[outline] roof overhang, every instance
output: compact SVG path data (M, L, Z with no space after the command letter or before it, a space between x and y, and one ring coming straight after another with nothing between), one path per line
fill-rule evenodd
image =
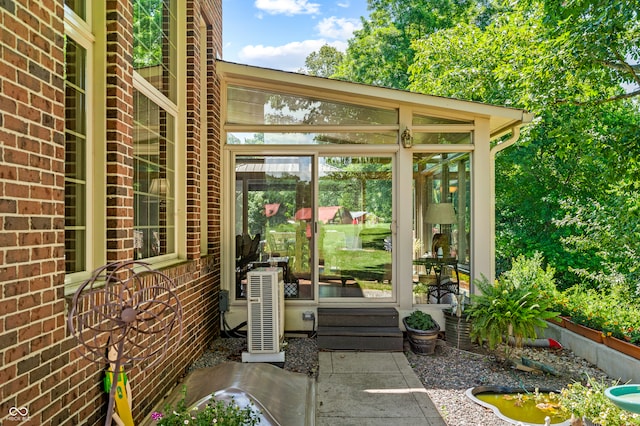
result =
M450 98L369 85L326 78L229 62L218 60L216 69L220 78L226 81L253 82L257 85L268 84L280 86L285 92L288 87L292 90L307 90L311 89L326 96L347 96L354 98L366 99L368 103L407 105L420 108L433 110L444 116L466 114L475 117L484 117L489 119L491 140L511 132L514 127L518 127L532 121L533 115L524 110Z

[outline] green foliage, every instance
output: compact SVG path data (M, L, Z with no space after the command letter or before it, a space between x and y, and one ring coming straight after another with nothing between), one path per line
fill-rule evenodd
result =
M579 286L575 287L565 291L556 298L558 308L563 316L567 316L576 323L601 331L604 335L616 337L640 345L640 305L637 299L630 299L625 289L618 286L605 290L598 290Z
M439 328L438 324L434 321L430 314L426 313L422 311L413 311L406 319L406 324L413 329L418 330L427 331Z
M640 415L631 413L621 409L605 396L604 392L608 387L617 385L619 382L608 382L603 379L599 380L588 376L585 384L578 382L569 385L561 390L560 399L560 405L578 419L587 418L595 424L613 426L623 426L640 425Z
M611 270L602 266L604 259L595 247L584 246L582 251L571 245L575 236L591 239L592 235L583 232L586 228L565 215L561 208L569 202L587 206L610 201L610 190L638 181L638 161L640 150L637 141L639 113L636 104L626 100L620 83L637 78L636 66L626 67L625 77L619 72L611 72L615 54L609 54L607 63L583 42L582 24L554 17L556 26L546 25L552 20L548 12L553 2L528 1L503 11L500 17L495 16L485 28L468 21L413 42L414 61L410 67L411 79L410 90L529 109L538 117L523 133L517 145L496 156L496 256L498 272L509 269L512 253L530 255L539 250L556 268L560 286L565 288L585 280L593 280L601 270L606 277ZM618 36L629 41L637 40L638 17L630 2L623 2L620 15L597 11ZM603 214L598 224L602 229L615 228L617 235L637 235L637 221L632 219L633 205L609 202L618 209L618 214ZM638 259L625 247L622 251L602 238L607 263L615 252L627 263L613 269L633 281L631 259ZM624 44L619 51L637 58L638 42ZM616 227L620 216L631 217L627 228ZM602 41L611 36L598 28L591 28ZM618 66L624 67L621 58L616 58ZM591 17L579 15L585 23ZM603 49L609 45L598 41Z
M186 425L205 426L214 424L224 426L250 426L259 424L260 420L260 415L253 405L241 407L232 399L229 403L222 401L217 401L212 397L205 407L200 409L188 409L185 404L186 388L183 388L183 397L174 408L167 406L164 413L154 412L151 415L152 420L156 421L158 426L182 426Z
M318 52L313 52L306 57L305 62L305 69L301 71L313 76L330 77L335 73L336 69L343 59L344 54L333 47L328 45L323 45Z
M536 328L546 328L546 319L557 317L557 312L550 311L553 304L553 298L549 296L555 292L555 286L552 269L542 270L542 257L537 255L530 259L520 256L514 260L512 270L504 274L493 283L485 278L474 281L481 293L477 295L472 295L472 304L466 311L472 323L470 335L472 339L480 343L486 341L490 349L494 349L500 344L511 337L515 338L516 344L521 344L524 338L537 338ZM505 344L505 358L509 357L509 345Z
M441 29L448 28L460 21L466 19L474 13L474 2L461 2L450 0L369 0L370 18L363 21L363 28L355 32L354 38L350 40L346 55L334 77L346 80L395 88L406 89L409 83L408 67L413 61L414 52L411 46L413 40L420 39Z

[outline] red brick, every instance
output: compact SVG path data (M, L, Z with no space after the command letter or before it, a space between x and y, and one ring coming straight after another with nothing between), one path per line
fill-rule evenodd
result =
M9 348L5 351L4 358L4 365L9 364L18 361L22 359L29 354L29 342L25 342L13 347Z

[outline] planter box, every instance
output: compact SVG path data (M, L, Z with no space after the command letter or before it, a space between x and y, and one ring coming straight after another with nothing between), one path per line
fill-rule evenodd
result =
M564 323L566 329L583 336L598 343L603 343L603 336L601 332L582 325L576 323L567 319L566 319Z
M473 347L470 337L471 323L469 319L464 315L459 318L455 315L445 311L443 312L445 319L445 334L447 345L455 347L465 350L471 350Z
M559 317L556 319L547 319L547 321L556 325L564 328L565 326L565 320L567 320L563 317Z
M611 336L605 336L604 341L605 345L613 349L630 356L636 359L640 359L640 346L631 343Z

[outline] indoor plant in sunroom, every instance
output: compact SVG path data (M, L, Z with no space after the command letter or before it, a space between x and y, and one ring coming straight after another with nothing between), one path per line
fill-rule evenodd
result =
M408 316L403 318L403 324L406 329L408 338L413 352L430 354L434 352L437 338L440 328L437 322L427 313L418 310L413 312Z

